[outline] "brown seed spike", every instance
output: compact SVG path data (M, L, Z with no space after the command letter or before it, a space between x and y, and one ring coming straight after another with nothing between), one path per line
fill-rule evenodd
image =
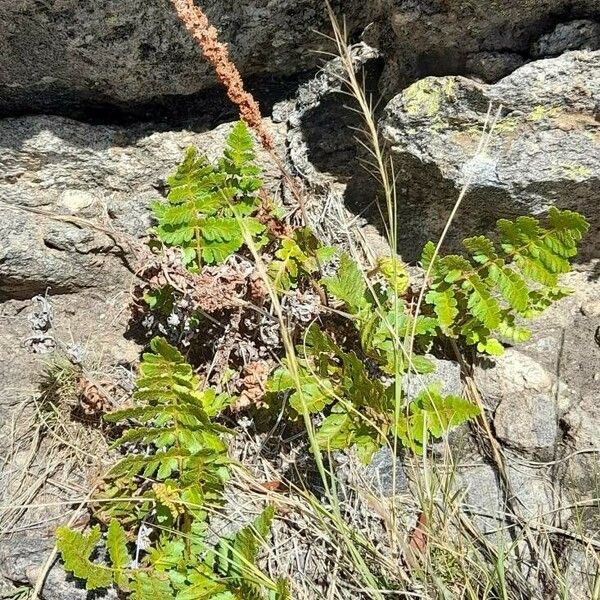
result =
M256 133L265 149L274 150L274 143L270 134L264 126L258 103L251 94L244 89L244 84L240 74L236 67L230 59L227 45L218 41L218 32L211 24L201 8L194 5L193 0L171 0L178 16L194 40L201 48L205 59L212 65L215 70L218 81L225 86L229 98L238 108L240 117Z

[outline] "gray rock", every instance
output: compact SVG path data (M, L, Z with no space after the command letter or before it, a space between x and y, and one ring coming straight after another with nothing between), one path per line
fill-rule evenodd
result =
M501 403L496 411L494 419L494 425L497 438L507 445L520 450L530 452L550 458L554 455L558 432L558 418L555 398L548 394L537 394L512 397L508 397Z
M458 484L464 495L464 503L484 533L496 533L499 527L507 524L507 508L505 492L495 469L487 463L481 462L459 467ZM560 497L555 497L551 482L543 471L513 463L509 459L508 472L512 495L511 497L512 505L524 521L546 523L552 522L552 511L556 502L560 502ZM499 532L501 537L506 536L507 531Z
M92 0L83 4L75 0L62 0L59 4L18 0L0 6L0 110L6 114L33 110L48 111L116 107L126 112L143 114L147 109L158 105L176 114L172 102L188 99L216 85L214 73L177 19L168 0ZM506 69L490 68L490 60L472 62L472 57L484 53L513 53L525 55L532 44L550 29L558 15L570 13L582 18L599 18L597 0L548 0L516 3L509 0L492 0L483 7L469 0L379 0L367 3L356 0L339 0L333 4L337 14L346 18L349 32L354 35L366 27L364 40L381 49L387 58L381 87L387 97L424 74L464 73L475 65L474 75L490 80L505 73ZM230 47L231 55L244 77L288 77L319 66L318 51L332 49L326 39L318 33L332 30L322 0L207 0L201 4L222 38ZM195 105L206 111L208 104L199 98Z
M221 153L230 125L223 125L212 131L197 133L185 130L173 132L154 131L149 125L130 128L91 125L58 117L39 116L0 120L0 205L5 216L0 222L0 297L28 298L50 289L52 293L70 293L84 288L125 289L122 278L130 276L132 258L130 245L119 237L110 236L110 231L137 236L144 235L150 224L149 203L161 195L166 177L182 159L186 146L195 145L213 159ZM271 190L280 177L277 168L260 152L267 185ZM79 221L68 221L73 218L96 222L100 230ZM279 127L273 127L274 134L278 138ZM58 215L58 220L51 218L48 214Z
M573 544L568 550L563 558L563 562L566 566L565 578L568 586L568 596L569 600L588 600L593 597L595 580L597 579L597 562L594 558L592 553L586 551L584 547L578 544Z
M535 454L543 458L553 458L558 435L558 411L556 389L556 376L526 354L512 348L507 350L504 356L496 359L494 368L478 367L476 371L476 381L486 404L494 413L493 421L497 438L504 443L514 448Z
M396 160L398 178L404 188L398 203L400 227L399 250L405 258L413 259L425 241L438 238L462 187L470 182L470 190L464 199L448 240L452 244L475 232L480 234L489 231L497 218L523 214L542 215L551 205L578 210L590 219L594 232L600 224L600 128L596 117L600 100L600 52L572 52L555 59L534 62L524 66L494 85L486 85L461 77L427 78L417 82L395 97L387 106L381 124L381 131ZM490 102L504 107L486 153L477 152ZM586 238L581 255L584 261L599 254L600 238L592 234Z
M597 391L590 391L582 397L576 405L571 407L562 418L562 422L566 429L566 434L574 446L576 450L585 450L598 449L598 431L600 431L600 406L598 402L598 395Z
M387 58L382 81L382 88L385 96L393 95L409 83L425 75L442 75L468 72L466 66L472 56L482 53L512 52L526 56L532 43L554 26L561 15L572 14L582 18L598 18L600 11L597 0L547 0L516 2L512 0L490 0L482 4L468 0L380 0L377 4L380 11L375 11L375 24L367 30L365 41L380 49ZM482 63L480 72L471 73L485 80L489 72L487 64Z
M557 56L567 51L580 50L600 50L600 23L589 20L576 20L557 25L553 31L543 36L532 46L531 53L532 57L546 57Z
M371 462L368 466L362 468L361 479L360 483L368 485L376 493L384 497L390 497L407 492L409 484L404 465L400 457L394 461L392 452L387 446L375 453ZM355 479L354 484L360 484Z
M527 62L524 57L518 53L506 52L481 52L468 57L466 63L466 68L467 72L479 77L486 82L493 83L508 75Z
M430 374L417 374L411 373L410 377L406 377L405 392L408 399L413 399L423 390L433 384L441 383L441 393L444 395L454 395L461 396L463 392L460 365L454 361L442 360L430 356L426 357L436 365L436 371Z
M35 586L54 547L54 541L52 537L30 532L4 542L0 548L0 575L11 582ZM86 590L83 583L65 572L58 558L47 574L42 591L42 600L88 600L90 596ZM95 598L116 599L117 595L114 590L100 590Z
M151 102L172 103L172 95L187 96L204 90L217 84L212 69L177 18L169 0L94 0L83 3L78 0L30 3L25 0L17 0L0 5L0 112L9 112L66 110L70 107L96 107L117 106L129 111ZM329 44L317 32L330 31L324 3L320 0L209 0L200 3L208 17L220 32L221 39L229 44L231 55L244 76L287 76L318 66L316 50L324 50ZM364 7L362 2L352 0L342 3L351 28L355 26Z

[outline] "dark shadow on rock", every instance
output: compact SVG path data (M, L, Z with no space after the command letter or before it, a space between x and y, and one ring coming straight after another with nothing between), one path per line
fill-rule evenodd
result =
M62 116L89 124L129 127L145 123L159 130L175 131L184 128L199 132L211 130L221 124L238 119L236 107L230 102L224 89L220 86L189 95L164 95L145 103L109 103L93 97L85 99L78 97L70 99L67 95L58 109L54 98L49 96L48 106L41 102L25 110L15 111L0 116L4 118L40 115ZM263 116L271 115L274 104L293 97L299 85L314 76L314 71L307 71L288 77L265 76L248 78L245 82L247 88L259 102Z

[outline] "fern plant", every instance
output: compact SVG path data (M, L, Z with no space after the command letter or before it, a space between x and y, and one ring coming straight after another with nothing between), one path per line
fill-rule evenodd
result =
M288 600L290 596L286 580L272 581L258 570L255 564L259 548L266 542L274 512L270 506L252 524L241 529L236 535L220 539L216 545L206 543L204 526L196 527L186 534L162 533L140 565L133 556L126 531L117 520L112 520L107 531L104 544L109 564L97 562L93 558L101 544L102 534L99 526L95 526L86 534L64 527L57 529L57 547L64 562L65 569L84 581L87 590L105 589L114 585L132 600Z
M220 435L229 431L211 420L232 400L225 394L218 395L210 387L200 391L200 381L181 353L161 338L154 338L151 343L152 353L144 354L134 399L139 403L136 407L110 413L104 418L111 423L133 423L114 444L115 447L137 447L145 449L144 453L129 454L114 466L108 474L105 498L127 498L108 503L99 508L99 516L106 518L117 517L123 523L145 521L154 512L158 523L166 527L192 520L196 509L191 507L219 501L227 474L227 448ZM137 488L140 500L132 505L127 499Z
M365 357L354 351L344 351L331 337L313 324L307 332L303 344L298 349L300 356L298 363L301 389L296 389L295 381L285 364L275 372L268 384L269 391L279 393L286 391L290 392L289 404L295 412L326 413L317 430L316 438L321 448L327 451L344 449L354 446L361 460L368 464L374 453L395 434L404 446L420 454L431 436L437 437L480 413L477 407L457 396L442 396L435 385L427 387L398 415L396 409L395 390L393 385L383 383L376 369L370 372Z
M214 548L205 542L208 508L214 510L223 502L223 486L228 477L227 447L221 436L229 431L212 420L230 403L230 398L209 388L201 389L200 381L180 352L160 337L151 341L152 352L144 354L134 396L137 406L107 414L105 419L128 427L114 445L130 450L108 473L102 497L95 500L95 517L107 526L105 546L110 565L91 560L104 537L99 523L86 534L67 528L60 528L57 533L57 546L67 570L85 581L88 590L116 586L133 600L179 600L248 598L282 600L288 596L285 584L272 582L258 571L254 563L261 541L267 534L273 515L271 508L259 518L253 527L242 529L233 540L224 539ZM139 544L146 526L155 532L147 545ZM134 538L137 546L135 561L128 550Z
M268 390L275 393L290 392L289 404L295 413L323 413L324 417L317 430L316 439L323 450L343 449L354 446L363 462L369 462L372 456L391 436L396 435L404 446L420 454L431 436L438 437L449 428L456 426L478 414L478 408L457 396L443 397L435 386L426 389L398 414L395 381L411 367L421 374L435 371L434 363L422 354L404 355L405 340L415 327L417 334L417 347L424 351L429 347L436 324L435 318L418 316L415 320L401 296L408 288L408 276L400 262L388 258L381 261L377 270L384 280L369 287L365 276L355 262L343 253L336 275L320 280L330 295L342 304L351 317L355 332L336 338L316 325L309 327L298 349L298 366L301 389L296 389L296 382L285 360L269 381Z
M469 256L453 255L436 258L433 264L434 245L430 241L423 250L422 267L431 270L431 280L426 300L436 314L440 335L463 340L467 345L476 346L478 351L494 355L502 355L503 347L498 338L515 343L528 340L531 332L518 321L537 316L552 304L570 293L559 285L559 276L570 271L569 259L577 255L577 245L589 227L584 217L577 213L552 207L549 211L547 228L542 227L537 219L524 215L513 221L502 219L497 224L499 244L483 236L467 238L463 243Z
M236 124L227 138L223 155L215 164L211 163L194 148L189 148L183 161L174 174L167 179L170 190L166 202L154 202L151 209L157 221L155 232L159 240L167 246L181 249L184 264L191 270L198 271L203 264L213 264L222 262L230 255L240 250L244 243L243 226L249 231L259 246L266 241L261 237L266 227L253 216L261 205L257 192L262 186L260 170L256 164L252 137L243 121Z
M425 354L435 340L440 341L447 337L485 353L499 355L505 350L499 338L513 343L528 340L531 333L518 320L533 318L570 292L559 285L558 276L570 270L569 259L576 255L577 245L589 226L580 214L551 208L546 229L533 217L520 217L514 221L498 221L499 249L493 241L483 236L468 238L463 242L469 256L452 255L433 258L435 247L431 242L424 247L422 266L432 274L425 292L426 309L423 314L413 315L405 296L409 286L408 274L398 259L382 258L375 273L380 280L370 280L348 255L342 255L336 275L320 280L331 297L343 305L354 327L355 335L337 339L313 326L298 349L301 390L294 389L294 380L285 363L270 380L269 389L274 392L290 391L289 405L296 412L325 413L317 432L317 439L323 449L339 449L354 445L365 461L395 432L405 447L420 453L430 437L439 437L443 432L476 416L480 411L464 399L455 396L443 397L436 385L430 386L411 401L401 389L402 415L397 415L397 383L409 370L424 374L434 372L435 365Z

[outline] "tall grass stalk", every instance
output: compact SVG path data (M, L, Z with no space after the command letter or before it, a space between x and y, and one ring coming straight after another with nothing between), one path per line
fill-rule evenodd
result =
M332 521L337 524L336 531L353 560L353 564L373 593L373 598L383 600L375 577L369 568L354 541L347 528L343 526L343 520L335 487L335 474L326 468L321 450L317 441L313 421L304 394L300 375L297 355L277 292L268 274L266 265L243 218L238 213L234 205L230 205L236 217L242 231L245 243L254 258L256 269L268 292L269 298L280 328L280 333L286 357L286 366L290 374L301 403L303 420L306 430L312 454L325 490L325 495L333 510L333 514L329 515Z

